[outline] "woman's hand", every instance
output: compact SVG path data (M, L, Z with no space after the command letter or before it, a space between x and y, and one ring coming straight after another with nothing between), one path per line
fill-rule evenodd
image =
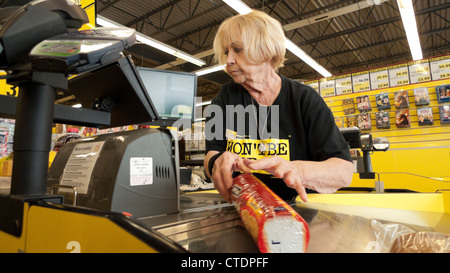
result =
M254 160L244 159L244 163L251 169L256 170L263 170L275 176L275 177L283 179L287 186L296 190L300 197L304 202L308 201L306 192L305 188L303 184L304 176L301 168L298 168L298 164L290 161L287 161L278 156L273 156L271 157L266 157L259 160Z
M227 151L225 152L215 160L212 170L212 176L210 173L210 177L213 182L215 187L227 202L231 202L230 193L231 188L233 183L232 175L234 171L241 171L245 173L251 173L251 170L243 163L243 158L236 154Z
M253 161L245 158L244 162L250 169L257 170L263 170L279 178L283 179L287 186L295 189L303 201L307 202L306 188L314 190L320 193L324 193L328 194L333 193L340 188L349 186L352 180L353 172L353 163L343 159L333 157L323 161L305 161L299 160L291 161L287 161L278 156L272 156Z

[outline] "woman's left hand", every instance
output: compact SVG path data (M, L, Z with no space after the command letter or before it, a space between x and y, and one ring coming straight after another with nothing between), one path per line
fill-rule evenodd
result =
M287 186L296 190L300 197L304 202L308 201L306 192L305 188L303 184L304 176L301 169L295 162L287 161L280 157L275 155L271 157L266 157L258 160L254 160L244 159L244 163L252 170L263 170L279 178L283 179Z

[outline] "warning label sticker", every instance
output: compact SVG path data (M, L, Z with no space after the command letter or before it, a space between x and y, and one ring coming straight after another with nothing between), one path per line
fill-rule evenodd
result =
M152 158L150 157L133 157L131 158L130 159L130 186L134 186L147 185L153 184L153 165Z

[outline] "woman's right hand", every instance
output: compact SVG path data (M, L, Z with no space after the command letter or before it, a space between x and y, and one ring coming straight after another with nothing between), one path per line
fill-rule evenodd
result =
M243 158L236 154L226 151L215 160L212 170L212 174L210 177L213 182L215 187L226 201L231 203L231 198L230 193L233 182L232 176L234 171L241 171L245 173L251 173L251 171L244 163Z

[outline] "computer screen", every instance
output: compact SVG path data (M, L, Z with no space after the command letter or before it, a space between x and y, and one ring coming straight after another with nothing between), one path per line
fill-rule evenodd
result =
M158 120L157 110L147 92L146 88L140 79L140 75L130 57L125 56L120 59L100 68L85 73L72 78L69 82L69 89L75 96L78 101L82 104L84 108L106 111L111 113L110 124L101 128L123 126L133 124L143 124Z
M137 67L141 80L145 87L160 117L160 119L151 124L170 126L176 121L180 119L185 119L193 122L195 118L195 108L197 88L197 75L193 73L165 70L161 70L142 67Z

